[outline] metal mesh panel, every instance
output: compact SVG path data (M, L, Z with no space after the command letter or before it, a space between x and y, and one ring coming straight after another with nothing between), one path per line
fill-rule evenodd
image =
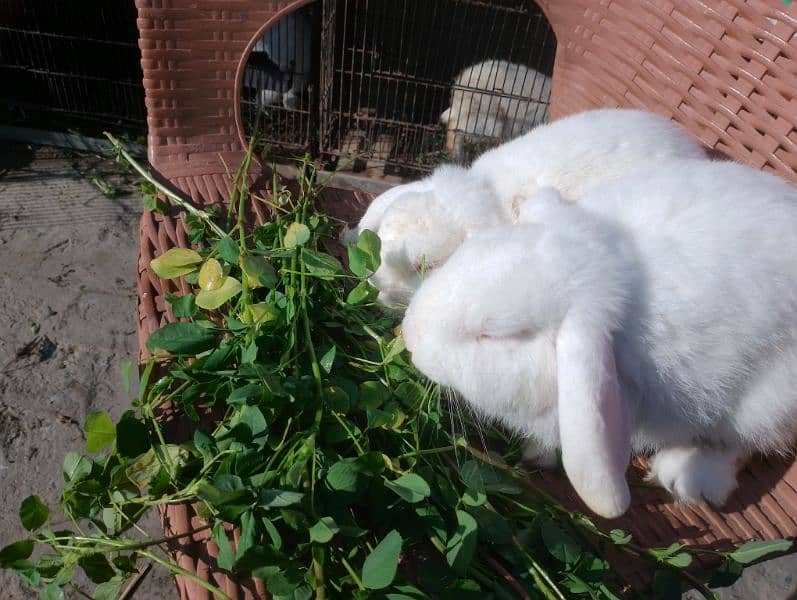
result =
M431 3L418 0L326 0L305 5L276 22L256 43L248 59L241 87L241 116L247 138L256 130L260 144L268 147L273 158L308 151L334 164L340 170L364 171L370 175L414 175L447 160L466 161L487 148L522 133L546 120L556 40L548 23L536 4L523 0L439 0Z
M408 175L425 171L445 160L466 161L485 148L515 136L546 119L556 40L545 17L534 3L523 0L453 0L429 2L418 0L325 0L322 37L325 55L321 76L321 154L332 159L347 158L341 165L371 173ZM441 124L441 116L449 106L447 124Z
M248 138L255 132L260 145L268 148L272 156L287 156L315 150L318 109L318 79L320 55L320 29L321 7L319 2L314 2L289 13L266 31L256 43L247 61L241 89L241 110L245 133Z
M131 2L106 2L102 0L81 0L73 2L54 2L50 0L12 0L5 3L0 15L0 76L3 82L0 98L5 109L4 122L62 130L83 122L90 131L111 124L125 129L143 131L145 120L145 112L135 7Z

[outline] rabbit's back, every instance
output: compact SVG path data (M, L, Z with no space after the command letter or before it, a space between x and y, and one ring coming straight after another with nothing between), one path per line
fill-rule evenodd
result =
M740 435L746 444L766 448L789 441L797 420L797 190L775 177L736 164L682 161L613 183L585 196L580 206L594 216L617 224L634 249L639 267L626 315L615 339L618 369L629 398L634 398L638 412L638 445L681 432L690 439L706 431L724 441L730 435Z
M625 176L644 168L674 159L696 159L706 157L703 147L676 124L653 113L629 109L597 109L583 112L537 127L530 132L485 153L473 163L472 172L490 181L500 198L508 201L523 188L532 193L537 189L548 186L557 188L568 201L576 200L596 185Z

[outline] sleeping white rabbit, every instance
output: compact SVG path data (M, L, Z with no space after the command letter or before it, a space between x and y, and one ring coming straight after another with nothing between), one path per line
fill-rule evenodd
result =
M570 201L576 200L592 187L657 163L675 158L700 158L704 156L703 148L675 123L652 113L626 109L603 109L584 112L538 127L525 135L485 153L468 169L451 166L440 167L424 180L396 187L375 199L350 237L356 237L363 229L371 229L382 239L382 264L371 281L380 291L379 302L393 308L405 307L421 280L421 273L442 265L454 249L472 234L485 228L513 221L518 207L542 187L554 187Z
M428 377L459 392L479 415L498 421L531 440L532 452L545 459L560 448L564 468L577 493L594 512L609 519L623 514L630 502L625 473L631 453L653 451L650 475L681 501L723 504L736 485L737 462L752 452L786 452L795 440L797 416L797 190L777 177L736 164L694 160L675 162L613 182L587 193L577 204L566 204L554 190L546 190L521 208L520 224L496 228L473 236L421 284L408 308L401 329L415 365Z
M492 139L507 140L514 138L547 120L548 106L551 90L551 78L527 66L500 60L488 60L467 67L458 74L453 83L451 105L440 116L440 122L447 126L446 148L454 160L461 160L464 156L464 145Z

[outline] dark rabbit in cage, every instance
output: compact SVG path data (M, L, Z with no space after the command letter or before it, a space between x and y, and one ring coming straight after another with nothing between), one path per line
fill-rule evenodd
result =
M309 5L289 13L270 28L265 33L256 43L249 58L244 80L244 86L249 97L260 107L279 105L287 109L296 109L300 107L301 97L317 76L315 67L316 61L314 55L314 36L318 21L314 18L315 6Z

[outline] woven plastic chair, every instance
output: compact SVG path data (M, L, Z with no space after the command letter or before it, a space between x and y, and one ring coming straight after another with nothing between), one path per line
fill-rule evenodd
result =
M553 119L595 107L640 107L676 120L708 147L741 162L775 173L797 183L797 7L775 0L539 0L558 38L550 114ZM244 154L238 91L248 53L261 33L292 9L307 4L307 0L136 0L148 118L149 163L160 175L199 204L218 203L228 196L228 181L220 158L235 166ZM633 488L633 505L624 517L610 524L629 531L643 545L667 545L674 541L720 547L752 540L797 536L797 465L788 460L758 459L741 472L739 489L724 510L676 506L663 491ZM138 268L138 330L143 354L147 335L173 316L163 298L173 284L159 280L149 269L150 260L171 247L188 245L181 220L144 213L141 223L141 247ZM201 534L176 541L172 548L181 566L220 586L233 598L265 598L264 582L235 578L215 566L216 547ZM364 193L328 191L323 199L328 211L354 219L371 198ZM186 531L200 524L190 506L180 505L163 510L163 524L168 535ZM568 484L557 474L534 475L534 480L578 507L578 502ZM181 598L196 600L211 597L203 588L177 577Z

